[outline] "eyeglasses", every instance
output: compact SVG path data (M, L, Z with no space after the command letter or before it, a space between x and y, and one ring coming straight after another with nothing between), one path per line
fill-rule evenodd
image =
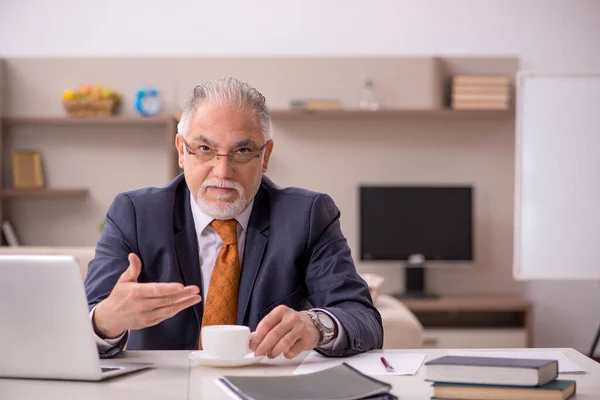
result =
M258 151L253 151L248 148L243 148L239 149L234 152L225 154L219 154L208 146L204 145L199 146L197 150L192 151L186 140L182 137L185 148L189 155L193 155L199 161L203 163L210 161L216 157L218 161L222 157L228 157L231 162L238 164L245 164L256 158L260 158L260 157L268 142L266 142Z

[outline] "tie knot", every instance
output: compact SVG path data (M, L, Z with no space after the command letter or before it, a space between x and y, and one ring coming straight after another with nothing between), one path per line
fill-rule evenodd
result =
M237 220L233 219L228 220L213 220L210 224L215 230L225 245L230 245L237 244Z

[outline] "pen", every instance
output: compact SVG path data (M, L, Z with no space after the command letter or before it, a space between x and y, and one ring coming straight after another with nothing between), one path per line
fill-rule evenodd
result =
M379 358L386 369L387 372L394 372L394 370L393 368L387 361L384 357Z

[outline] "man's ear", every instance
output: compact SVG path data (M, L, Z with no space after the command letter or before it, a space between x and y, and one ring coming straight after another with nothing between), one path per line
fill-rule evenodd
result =
M267 142L267 147L266 145L265 151L262 168L262 172L265 173L268 169L268 165L271 154L273 150L274 144L272 139Z
M184 167L184 146L182 138L180 134L177 134L175 140L175 145L177 150L178 156L178 163L179 167L183 169Z

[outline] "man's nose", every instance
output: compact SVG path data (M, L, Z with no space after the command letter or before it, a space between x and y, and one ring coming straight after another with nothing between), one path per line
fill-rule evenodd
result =
M213 162L216 163L213 168L213 173L216 177L221 178L231 178L233 174L233 168L231 159L229 156L217 155Z

